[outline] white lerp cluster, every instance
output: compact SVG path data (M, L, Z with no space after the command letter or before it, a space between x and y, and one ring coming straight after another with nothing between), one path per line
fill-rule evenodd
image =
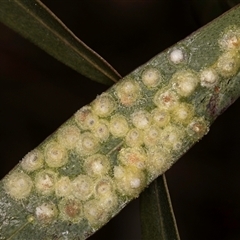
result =
M44 224L48 224L57 219L76 223L85 219L94 228L98 228L114 215L115 210L122 204L137 196L149 182L168 169L174 160L171 155L176 152L181 151L183 140L189 139L192 141L201 138L208 130L209 122L203 117L197 116L195 108L189 101L198 88L215 88L219 83L220 79L227 79L235 74L240 69L240 30L234 26L225 31L218 42L222 53L215 63L202 69L198 72L187 67L188 56L186 51L183 47L175 48L168 52L167 59L172 66L176 66L176 71L167 82L160 69L148 64L140 74L138 81L128 76L109 91L99 96L89 105L82 108L50 138L39 147L26 155L21 162L19 167L10 173L3 182L5 190L13 199L22 201L37 193L42 201L35 207L34 219ZM82 171L76 176L68 176L61 173L60 169L67 168L70 163L69 152L74 152L81 161ZM110 144L117 142L107 153L103 153L101 147ZM49 196L56 196L57 204L46 200ZM151 93L151 99L144 99L144 92ZM115 157L114 161L109 159Z

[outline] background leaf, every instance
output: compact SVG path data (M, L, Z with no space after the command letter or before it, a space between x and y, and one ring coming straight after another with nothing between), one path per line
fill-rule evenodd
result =
M89 78L98 82L110 85L121 77L107 62L76 37L46 6L38 0L19 0L9 1L1 0L0 3L1 6L0 11L0 21L2 22L34 43L51 55L75 70L88 77Z
M168 189L166 178L164 173L163 175L158 177L141 195L140 199L141 217L141 226L142 240L180 240L175 218Z

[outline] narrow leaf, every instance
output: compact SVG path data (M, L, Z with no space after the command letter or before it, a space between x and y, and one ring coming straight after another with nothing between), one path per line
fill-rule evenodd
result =
M155 57L129 74L89 104L78 111L55 132L36 148L25 156L22 160L0 183L0 238L4 240L9 239L33 239L37 235L39 239L85 239L105 224L123 208L128 202L137 197L151 182L168 169L190 148L204 136L215 119L231 104L240 96L240 6L239 6Z
M0 0L0 21L37 45L51 55L57 59L83 75L95 81L109 85L118 80L120 76L106 61L75 36L40 0Z
M168 189L165 175L163 175L158 177L147 189L145 189L140 198L141 220L141 226L142 240L180 240L175 218Z

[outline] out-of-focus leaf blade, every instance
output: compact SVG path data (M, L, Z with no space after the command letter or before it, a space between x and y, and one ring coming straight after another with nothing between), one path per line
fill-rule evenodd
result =
M141 216L141 222L142 240L180 240L176 223L169 193L165 176L164 174L157 179L145 190L141 196L140 200Z
M0 21L37 45L51 55L57 59L83 75L95 81L109 85L118 80L120 76L106 61L92 50L72 33L48 8L38 0L0 0Z

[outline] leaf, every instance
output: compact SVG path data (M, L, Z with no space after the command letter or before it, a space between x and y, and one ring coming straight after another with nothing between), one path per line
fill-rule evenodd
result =
M125 205L138 196L151 182L168 169L188 150L206 134L214 120L231 104L240 96L240 5L175 45L159 54L143 65L136 69L90 103L79 110L57 130L43 142L24 157L22 161L0 182L0 239L34 239L37 233L39 239L85 239L95 232L120 211Z
M140 199L141 219L141 226L142 240L180 240L175 218L168 189L165 175L160 176L152 183L150 185L141 195Z
M0 0L0 21L2 22L32 42L57 59L83 75L95 81L105 84L110 85L122 77L101 57L75 36L40 0L12 0L8 1L4 0Z
M171 202L171 200L168 188L166 179L166 175L163 174L153 181L150 185L140 196L140 201L141 231L143 240L153 239L167 240L180 239ZM225 9L229 9L225 6L224 8L220 2L198 1L194 1L191 3L193 10L194 14L198 16L198 21L202 22L202 25L215 17L223 13ZM202 11L204 8L209 10L207 11Z
M32 21L34 21L38 20L38 24L45 26L44 31L50 31L53 35L52 39L50 39L49 43L48 41L40 42L36 42L37 45L44 43L46 45L42 47L46 47L46 51L53 55L58 59L61 60L67 65L72 67L72 63L76 63L76 60L81 61L82 61L82 57L83 53L81 48L77 47L79 48L74 49L74 45L72 44L71 43L74 38L77 41L74 44L81 44L81 47L84 47L83 43L79 41L76 37L77 36L72 36L72 34L54 14L50 12L51 11L44 6L42 9L47 12L47 13L56 23L56 24L60 25L58 28L50 26L46 17L40 19L38 15L37 17L35 13L34 14L35 9L32 10L32 14L33 18ZM71 48L67 52L69 55L71 51L75 51L77 52L79 51L78 55L75 60L70 56L74 56L72 55L68 56L64 56L64 58L61 56L63 52L62 50L56 50L51 46L56 46L50 41L57 41L59 40L55 37L57 36L65 45L65 47ZM28 38L34 42L42 38L38 38L34 40L30 39L32 38L36 38L35 29L31 34L33 35L29 36L28 34L32 31L29 31L28 27L22 31L21 29L20 34ZM4 17L3 19L5 23L11 27L16 30L19 31L19 25L22 22L16 21L15 21L13 27L11 24L9 25L9 14L7 14L8 17ZM22 8L24 10L30 5L22 2L15 1L17 5L18 3L18 7ZM65 32L59 34L56 29L60 29L60 31L62 31L61 27L62 25ZM81 69L80 71L78 66L78 71L83 74L82 70ZM109 84L109 82L103 81L104 84ZM38 5L33 5L34 9ZM97 66L92 63L92 67ZM89 71L88 74L90 73L92 74L92 71ZM106 64L106 68L110 66ZM29 20L28 19L24 20L29 22ZM112 69L108 70L111 74L111 70ZM159 185L160 188L164 185ZM19 12L19 10L17 14L21 14ZM92 53L90 49L89 49L91 54ZM97 56L95 53L94 57ZM155 181L153 184L156 185ZM27 36L25 36L25 35L27 32ZM92 78L92 76L88 77ZM164 190L166 186L164 186ZM42 5L44 4L39 3ZM13 11L12 8L11 11ZM16 15L16 13L13 14ZM69 42L69 44L66 43ZM50 50L51 52L48 51ZM80 59L79 57L80 54ZM99 79L98 77L97 80Z

